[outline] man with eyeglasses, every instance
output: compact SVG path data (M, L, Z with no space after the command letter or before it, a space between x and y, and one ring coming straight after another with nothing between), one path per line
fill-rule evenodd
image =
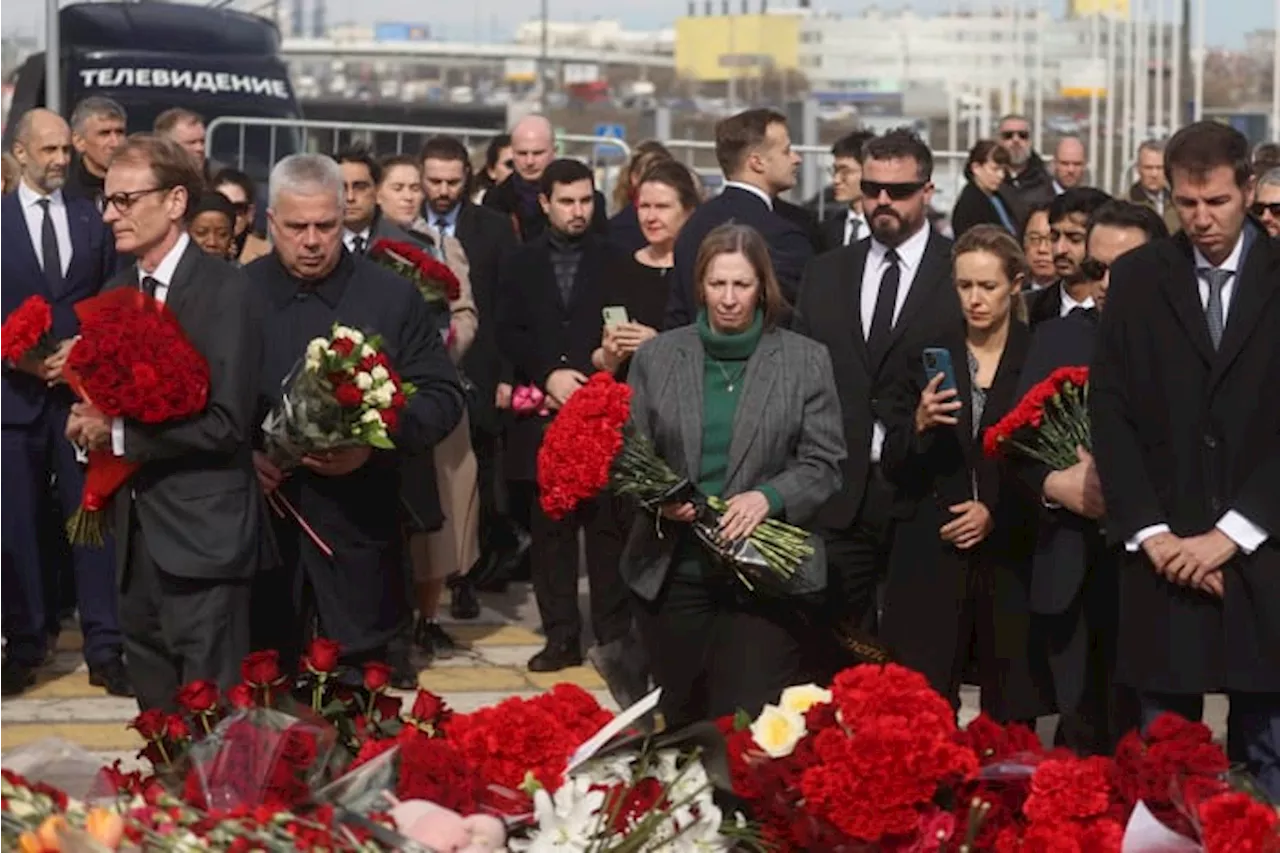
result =
M1267 172L1259 179L1253 203L1250 207L1250 212L1264 227L1271 237L1280 237L1280 167L1276 167Z
M1029 324L1032 329L1048 319L1065 316L1076 309L1087 310L1095 307L1092 290L1081 269L1086 253L1086 238L1089 218L1093 212L1111 200L1110 196L1100 190L1086 187L1069 190L1053 199L1049 208L1050 244L1057 281L1051 285L1028 295L1025 301Z
M1076 465L1054 472L1045 465L1021 458L1014 460L1019 476L1044 505L1032 562L1030 605L1039 618L1046 643L1060 719L1057 741L1082 754L1110 754L1120 736L1138 723L1132 695L1113 689L1118 582L1115 555L1107 546L1099 525L1105 509L1095 462L1087 450L1081 450ZM1098 313L1105 307L1110 265L1134 248L1169 235L1161 218L1149 208L1123 201L1110 201L1095 210L1087 221L1086 255L1081 265L1083 279L1089 284L1096 307L1045 321L1037 327L1019 378L1019 397L1059 367L1089 365L1094 355Z
M863 145L876 135L869 131L855 131L839 139L833 145L831 151L833 157L832 176L832 190L837 207L824 221L823 228L827 248L835 248L852 244L870 235L870 229L862 209L862 175Z
M828 346L843 412L848 457L842 465L843 487L820 511L817 522L827 545L829 586L826 597L829 623L873 632L878 624L877 587L884 580L893 530L893 489L879 468L886 392L896 367L919 342L938 338L962 323L959 301L951 282L951 242L929 226L927 213L933 194L931 152L923 140L905 128L869 140L863 148L862 209L870 225L870 238L822 254L808 264L801 282L792 329ZM836 654L829 664L835 671L849 663L848 656Z
M1057 282L1057 277L1053 260L1051 230L1049 224L1049 204L1033 207L1028 214L1022 237L1023 250L1029 266L1028 280L1021 297L1025 298L1030 294L1050 286Z
M1050 202L1055 195L1053 179L1040 155L1031 149L1031 124L1025 117L1018 115L1006 115L998 123L997 142L1009 154L1011 165L1005 180L1007 185L1016 193L1025 209Z
M22 172L19 187L0 201L4 251L0 258L4 318L30 297L43 297L52 308L52 335L58 342L55 352L42 359L29 355L16 363L5 363L2 372L3 562L5 655L0 690L5 697L26 691L49 650L49 631L56 631L58 600L47 600L64 577L73 576L90 682L117 696L132 696L123 665L110 550L75 548L71 551L72 572L62 572L66 549L50 545L63 539L62 522L78 507L84 476L71 445L62 434L74 398L62 380L62 369L79 326L74 310L77 302L96 295L117 266L114 246L92 201L63 193L70 160L72 134L65 120L50 111L37 108L18 117L13 152ZM56 475L56 512L50 505L50 475Z

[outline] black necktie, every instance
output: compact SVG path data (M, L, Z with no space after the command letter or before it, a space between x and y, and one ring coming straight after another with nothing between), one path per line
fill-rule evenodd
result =
M874 363L879 363L887 350L893 323L893 318L901 276L900 261L895 249L889 249L885 256L886 268L881 279L866 345Z
M41 240L44 275L53 293L60 293L63 283L63 277L61 260L58 242L51 215L50 204L50 199L44 198L37 201L43 210L43 218L41 230Z
M365 251L366 239L360 235L354 235L352 239L352 253L359 255L363 255Z
M156 294L159 283L157 279L151 276L145 276L141 281L140 286L143 293L152 298L156 298Z

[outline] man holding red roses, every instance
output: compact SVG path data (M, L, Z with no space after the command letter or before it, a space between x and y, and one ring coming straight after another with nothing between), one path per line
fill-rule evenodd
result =
M249 650L249 580L269 559L269 545L263 535L264 504L254 482L250 443L261 348L258 320L244 273L202 252L186 235L185 216L202 182L188 155L176 143L149 135L134 135L115 153L106 177L104 219L114 231L117 251L138 259L104 288L138 288L166 307L210 368L207 405L197 417L155 424L108 418L87 401L73 407L66 429L67 438L88 449L107 449L141 467L116 494L112 510L117 544L117 574L127 670L142 708L175 711L174 696L181 684L205 678L227 690L239 680L239 662Z

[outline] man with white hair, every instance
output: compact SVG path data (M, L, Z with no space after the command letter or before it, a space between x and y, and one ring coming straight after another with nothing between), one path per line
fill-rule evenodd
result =
M382 349L404 381L417 387L390 433L396 449L390 452L359 445L306 455L298 466L284 473L261 452L253 454L260 484L267 495L277 492L304 516L314 538L292 517L273 519L282 570L262 576L255 592L255 646L279 648L287 665L296 662L312 615L318 618L319 634L340 643L344 663L357 666L369 660L387 660L387 647L409 619L399 488L402 453L429 453L461 420L464 402L459 379L419 292L408 280L347 249L342 240L345 193L341 167L326 155L298 154L280 160L270 175L268 221L274 251L246 267L246 272L265 301L260 415L277 405L285 379L315 337L328 338L335 323L382 337ZM394 663L393 686L413 687L415 676L404 659ZM322 550L315 539L325 542L331 553Z
M509 218L520 242L529 242L547 230L547 217L539 201L540 180L545 169L557 157L554 127L546 117L538 114L531 114L519 120L511 130L512 157L515 169L507 180L491 189L485 196L484 205L500 212ZM606 201L598 189L594 194L594 211L589 229L592 233L607 234L608 226Z

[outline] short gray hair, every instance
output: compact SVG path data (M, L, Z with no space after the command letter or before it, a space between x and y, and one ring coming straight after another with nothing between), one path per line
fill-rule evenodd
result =
M301 195L333 194L341 210L345 207L345 190L340 166L331 158L320 154L294 154L284 158L273 167L269 179L268 206L275 209L280 194L285 192Z
M1149 139L1140 143L1138 149L1138 153L1146 151L1163 154L1166 146L1165 141L1157 139Z
M1257 188L1265 186L1272 187L1280 187L1280 167L1273 167L1262 175L1258 181Z
M70 124L73 130L78 133L82 130L84 125L89 118L112 119L117 120L127 125L127 114L123 106L111 98L96 95L87 97L78 102L71 115Z

